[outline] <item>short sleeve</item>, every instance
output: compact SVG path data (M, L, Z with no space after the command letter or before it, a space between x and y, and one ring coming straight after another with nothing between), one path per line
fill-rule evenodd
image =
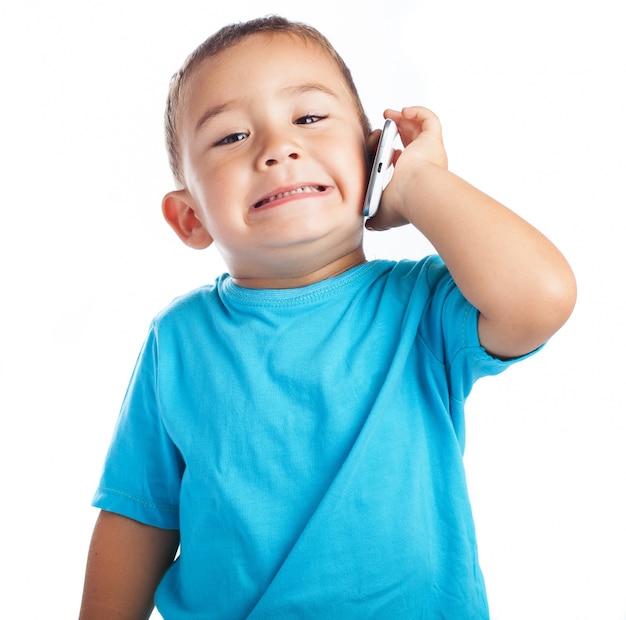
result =
M180 485L184 467L180 454L168 435L160 413L158 390L158 353L156 333L153 325L141 350L126 393L106 459L99 486L93 499L93 505L102 509L118 513L146 524L167 529L179 529L178 507L179 503Z
M475 382L482 377L497 375L515 363L532 356L541 348L521 357L503 360L491 356L480 344L478 330L479 311L465 299L440 257L434 256L429 258L426 268L431 294L420 325L419 334L435 357L444 365L449 388L450 410L460 442L464 445L464 429L463 412L464 404Z

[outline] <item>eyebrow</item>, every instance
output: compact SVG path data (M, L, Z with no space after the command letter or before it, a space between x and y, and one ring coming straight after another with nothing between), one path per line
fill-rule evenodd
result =
M311 92L319 92L337 99L340 97L335 92L324 85L320 83L304 83L293 86L288 86L280 90L278 94L287 96L303 94ZM205 111L196 123L195 130L197 132L209 121L217 116L226 112L235 106L235 100L231 100L224 103L211 107Z
M309 83L305 83L286 87L281 89L280 93L291 94L295 95L310 92L322 92L322 93L333 97L338 98L337 94L322 83L313 82Z
M234 100L224 103L210 108L204 112L196 124L195 131L198 132L208 121L217 116L227 111L232 108L234 104Z

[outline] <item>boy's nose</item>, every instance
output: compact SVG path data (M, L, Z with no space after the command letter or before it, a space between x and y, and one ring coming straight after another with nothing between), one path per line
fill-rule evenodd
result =
M285 163L290 160L296 160L302 157L302 151L296 139L287 130L273 131L268 130L262 138L263 142L257 158L257 165L263 169Z
M268 158L265 162L265 166L273 166L281 162L279 161L281 160L274 158ZM283 159L294 159L294 160L299 158L299 154L296 152L291 152Z

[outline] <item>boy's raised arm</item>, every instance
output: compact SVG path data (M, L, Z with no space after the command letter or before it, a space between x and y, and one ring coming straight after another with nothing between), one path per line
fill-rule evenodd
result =
M443 144L439 119L426 108L412 107L398 112L389 110L384 114L396 122L405 148L397 160L394 175L383 196L382 208L368 223L369 228L380 230L408 223L415 225L429 240L443 259L456 283L466 298L480 311L479 332L481 343L492 355L503 358L517 357L532 351L543 343L559 329L570 315L575 302L576 288L574 277L567 262L555 246L537 230L513 212L447 170L447 159Z
M161 578L173 560L180 540L178 531L166 530L149 526L111 512L101 511L95 526L88 557L80 620L141 620L149 618L154 606L154 593Z

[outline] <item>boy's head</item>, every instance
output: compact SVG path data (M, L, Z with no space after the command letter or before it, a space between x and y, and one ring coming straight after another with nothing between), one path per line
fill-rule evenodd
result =
M235 45L251 35L266 33L282 33L296 36L309 41L323 49L336 65L343 77L354 99L355 108L365 136L369 135L371 127L349 69L327 38L314 28L305 24L291 21L279 16L269 16L226 26L215 33L193 51L176 74L172 78L166 104L165 123L166 145L171 169L176 183L183 188L185 184L178 143L178 116L182 98L194 69L204 61Z
M168 100L167 131L172 166L179 188L164 197L163 210L166 219L185 244L198 249L215 243L235 280L252 287L294 286L293 282L314 281L364 261L362 245L363 227L362 207L367 179L367 164L372 135L349 72L325 38L314 29L273 17L224 28L202 45L192 54L174 79Z

